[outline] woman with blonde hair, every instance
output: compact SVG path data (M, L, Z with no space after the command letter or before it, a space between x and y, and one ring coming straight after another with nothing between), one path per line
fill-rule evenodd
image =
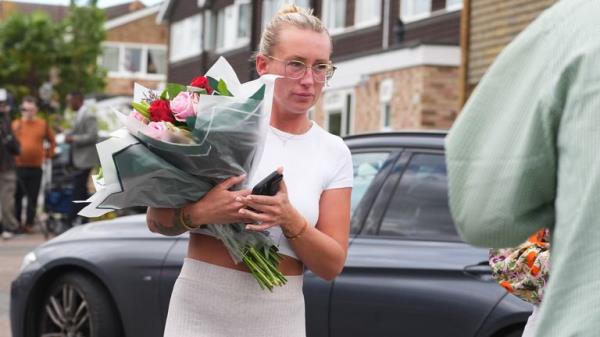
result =
M308 10L292 5L282 8L264 30L256 57L256 69L259 75L274 74L282 76L276 81L271 119L264 152L253 180L248 183L252 186L277 168L284 176L278 193L274 196L251 195L249 190L231 190L234 186L244 181L244 176L230 178L215 187L201 199L180 209L148 209L147 222L151 231L169 235L177 235L190 230L188 253L172 293L165 331L165 337L206 336L276 336L297 337L305 336L304 300L302 290L303 272L306 267L324 280L332 280L342 271L346 256L348 243L351 189L353 176L351 154L342 139L328 133L308 118L308 111L317 101L326 82L331 78L335 69L330 60L332 45L330 37L322 22ZM270 292L262 290L243 264L234 264L222 243L199 228L203 224L226 224L235 222L248 223L247 230L266 231L278 246L283 258L278 268L287 277L287 284Z

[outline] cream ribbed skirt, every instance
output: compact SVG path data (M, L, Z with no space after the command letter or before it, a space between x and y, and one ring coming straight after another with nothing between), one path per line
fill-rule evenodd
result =
M261 289L251 274L207 263L189 258L185 258L181 272L175 284L171 296L164 337L305 337L305 322L304 299L302 291L303 276L286 276L288 283L282 287L277 287L271 292Z

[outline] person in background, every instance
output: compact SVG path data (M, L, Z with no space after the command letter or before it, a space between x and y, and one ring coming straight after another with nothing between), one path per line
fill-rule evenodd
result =
M84 103L84 95L78 91L73 91L68 98L70 108L77 113L75 119L72 129L67 132L65 138L66 143L71 144L70 153L72 166L76 169L73 179L73 200L85 200L89 197L88 184L91 169L99 165L99 161L95 145L98 139L98 135L97 118L93 106ZM71 213L69 217L69 222L71 226L77 217L77 213L86 205L83 203L73 203ZM85 217L81 220L85 223Z
M514 247L542 228L549 228L551 235L551 276L545 290L535 337L598 336L600 329L600 267L600 160L600 0L572 0L557 2L543 13L505 48L481 80L446 138L450 208L458 230L467 242L484 247Z
M15 217L20 224L20 230L26 233L32 233L37 210L37 202L40 190L42 177L42 166L45 159L49 159L54 155L55 143L54 133L46 121L36 116L38 112L37 99L31 96L27 96L23 98L20 109L22 117L12 122L13 131L17 138L21 146L20 154L16 157L17 175L17 186L15 194ZM22 200L25 195L27 201L26 218L23 225L21 216L22 210ZM48 148L45 148L45 141L48 141Z
M522 337L533 337L537 328L537 317L540 305L541 305L549 275L549 258L550 252L549 233L548 229L542 229L532 236L525 242L514 248L490 249L489 263L492 270L492 274L498 283L510 293L533 305L533 311L528 320L522 335Z
M11 239L19 229L19 223L15 217L14 210L15 195L17 178L14 157L20 153L20 146L12 130L10 116L10 105L8 101L8 92L4 89L0 88L0 138L1 142L0 147L0 209L2 218L0 224L0 233L3 239Z

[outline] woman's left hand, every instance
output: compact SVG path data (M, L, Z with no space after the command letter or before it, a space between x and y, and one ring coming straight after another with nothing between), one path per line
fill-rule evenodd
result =
M280 188L277 194L273 196L256 195L238 196L235 200L247 206L238 211L245 217L254 220L257 224L249 224L245 227L249 230L258 231L263 231L278 224L283 229L290 229L304 223L304 219L300 213L289 203L287 187L283 179L280 184ZM252 211L248 207L253 209Z

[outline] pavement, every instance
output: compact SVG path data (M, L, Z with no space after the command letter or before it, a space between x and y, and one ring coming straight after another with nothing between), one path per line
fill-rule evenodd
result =
M10 330L9 311L10 287L12 280L18 275L23 256L45 241L44 235L35 233L37 234L21 235L8 240L4 240L0 239L0 337L11 337L12 335Z

